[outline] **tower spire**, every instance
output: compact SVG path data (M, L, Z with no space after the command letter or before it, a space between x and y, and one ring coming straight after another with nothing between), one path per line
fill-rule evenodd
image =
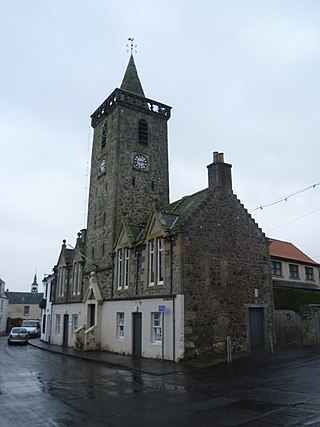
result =
M38 292L37 274L37 272L35 272L33 284L32 282L31 287L31 292Z
M132 37L128 39L130 42L130 50L131 52L129 62L120 88L129 92L145 97L145 95L141 84L135 64L133 56L133 52L135 47L137 47L133 44L134 38Z

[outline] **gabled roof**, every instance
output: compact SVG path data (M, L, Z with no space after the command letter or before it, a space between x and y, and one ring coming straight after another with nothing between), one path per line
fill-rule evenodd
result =
M5 292L6 295L9 299L9 304L20 304L27 305L25 304L32 305L37 304L37 306L42 299L43 299L43 293L33 292Z
M270 244L270 256L304 263L316 265L320 265L313 260L305 254L299 249L291 243L275 239L269 238Z
M131 54L129 61L123 80L120 89L145 97L144 93L138 74L133 57Z
M207 198L208 194L208 189L205 189L198 192L188 196L186 196L181 199L161 208L162 217L166 225L169 229L174 227L177 223L182 221L186 218Z
M59 256L57 264L57 266L64 264L68 265L72 263L75 251L74 249L67 249L65 240L63 240L63 242Z

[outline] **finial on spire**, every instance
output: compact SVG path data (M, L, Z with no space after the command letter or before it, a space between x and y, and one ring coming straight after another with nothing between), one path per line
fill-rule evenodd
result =
M134 37L129 37L128 40L130 42L130 46L128 43L127 45L128 49L130 47L131 56L133 56L133 52L137 53L136 49L137 47L137 45L134 45Z

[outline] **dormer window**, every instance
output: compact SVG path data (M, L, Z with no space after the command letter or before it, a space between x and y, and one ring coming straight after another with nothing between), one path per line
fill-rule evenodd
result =
M64 296L65 290L66 272L66 268L64 267L59 267L58 274L58 297L60 297Z
M78 262L74 264L73 269L73 295L80 295L82 276L82 266L80 262Z
M138 139L139 143L144 145L148 145L148 124L146 120L142 119L139 120Z
M148 280L149 286L162 285L164 280L164 243L162 237L157 237L148 241Z
M118 290L127 289L128 289L129 285L129 270L130 252L129 247L126 247L118 249L117 254L117 286Z

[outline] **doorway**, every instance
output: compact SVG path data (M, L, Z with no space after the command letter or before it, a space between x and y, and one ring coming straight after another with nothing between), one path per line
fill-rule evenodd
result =
M69 320L69 316L68 314L64 314L63 323L63 347L68 347L68 338Z
M142 313L133 313L133 356L139 358L141 357L142 351Z
M89 313L89 327L91 327L95 325L95 304L89 304L88 307L89 311L88 315Z
M264 309L257 307L250 307L249 310L249 322L250 340L250 344L251 350L255 350L260 349L265 347L264 326Z

